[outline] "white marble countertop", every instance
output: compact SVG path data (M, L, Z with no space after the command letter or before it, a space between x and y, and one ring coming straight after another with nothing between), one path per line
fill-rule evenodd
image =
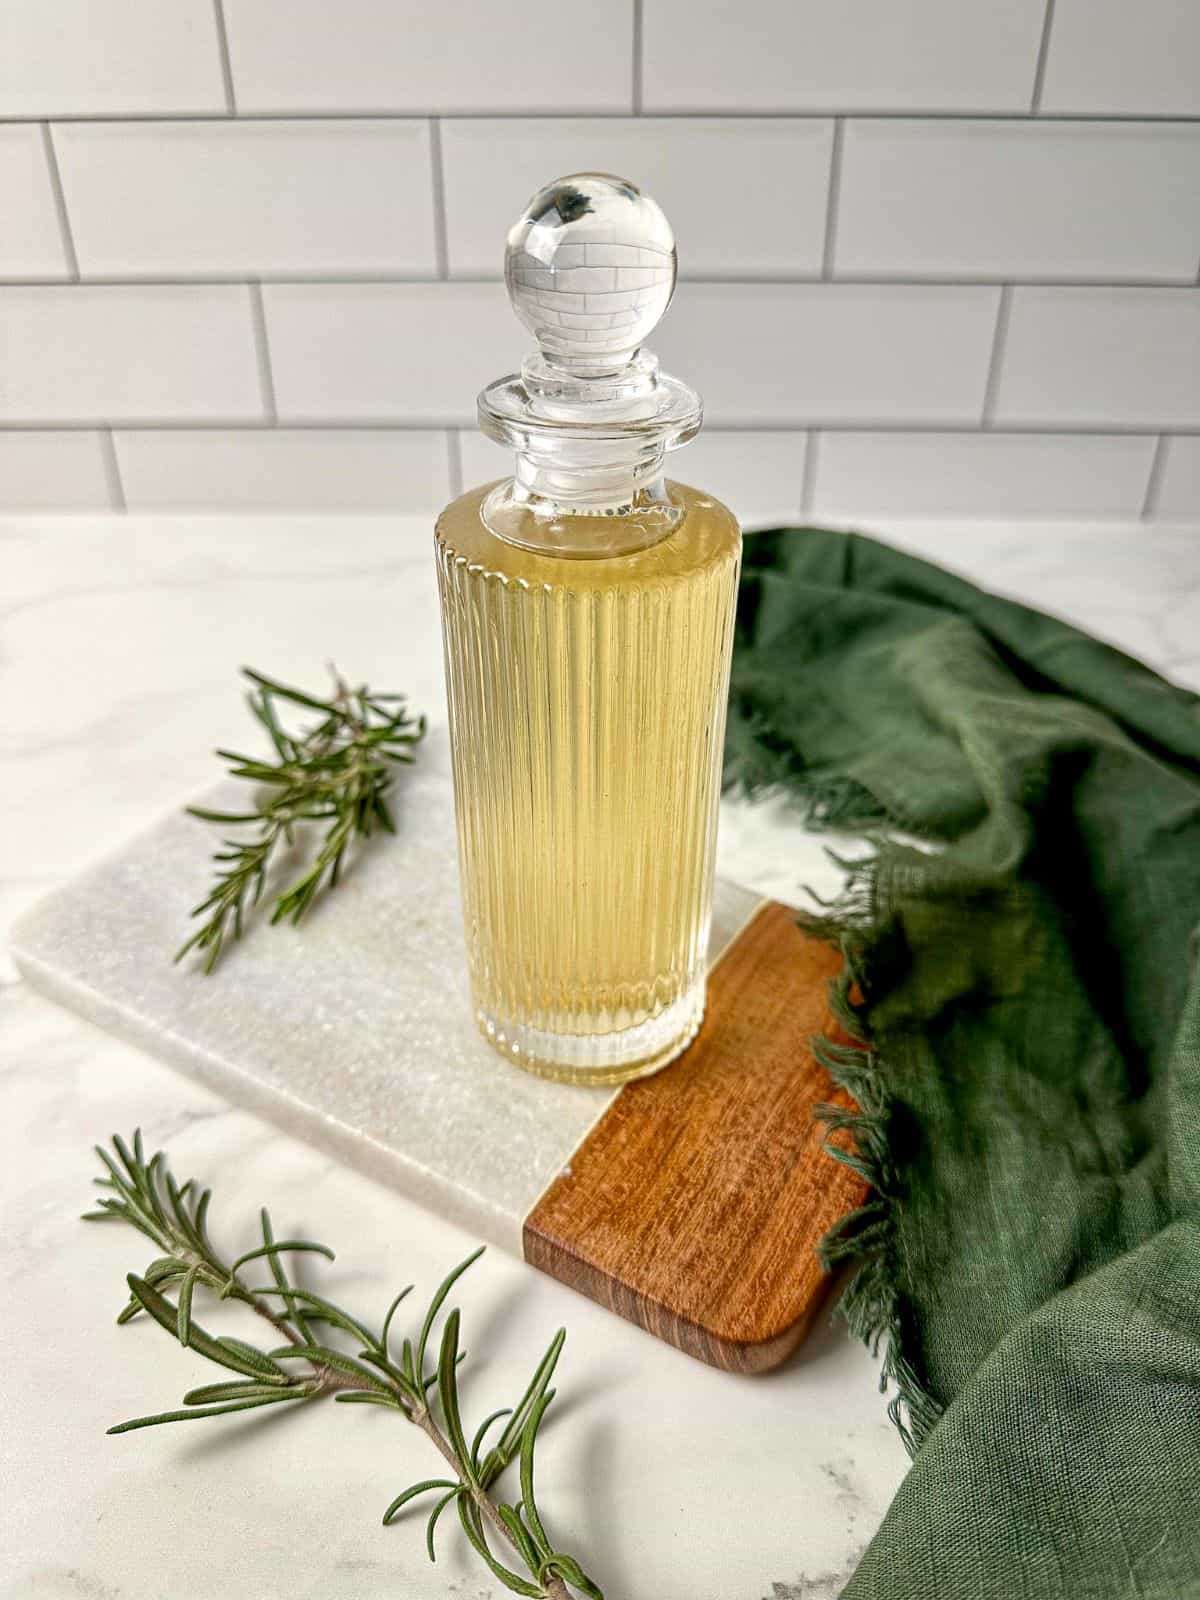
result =
M500 1596L447 1524L437 1567L426 1563L419 1525L380 1527L389 1498L431 1467L424 1441L391 1418L333 1406L106 1438L108 1423L176 1404L202 1365L147 1326L114 1327L125 1271L143 1268L151 1252L130 1232L79 1225L92 1174L91 1143L140 1123L150 1144L167 1146L175 1171L213 1185L217 1236L247 1249L260 1202L289 1233L313 1232L341 1249L329 1291L373 1315L404 1280L428 1287L471 1246L468 1237L31 994L4 968L0 1288L8 1380L0 1388L0 1596L7 1600L376 1599ZM318 680L327 657L441 717L441 667L428 528L414 519L224 519L2 519L3 602L0 921L5 929L28 904L212 781L211 748L242 726L234 670L247 661L296 681ZM873 1362L837 1329L822 1326L795 1362L768 1379L735 1378L698 1365L531 1270L492 1251L461 1288L466 1344L478 1352L465 1388L473 1414L505 1402L554 1326L568 1326L556 1411L540 1454L543 1512L614 1600L824 1600L837 1594L902 1477L906 1458L885 1416ZM892 524L892 540L1072 619L1200 688L1200 530L1184 528ZM797 895L798 825L780 804L725 807L721 870L784 897Z

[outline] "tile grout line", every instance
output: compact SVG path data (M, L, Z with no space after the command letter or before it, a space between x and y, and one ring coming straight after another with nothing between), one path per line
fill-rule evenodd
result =
M447 428L446 440L451 500L456 499L464 492L461 437L458 427Z
M212 0L220 66L227 115L236 115L237 108L223 0Z
M900 109L838 108L833 106L798 109L784 105L771 108L707 109L700 105L688 109L657 108L652 115L668 120L700 120L814 122L843 117L874 121L1009 122L1038 124L1047 121L1088 124L1127 123L1157 125L1171 122L1193 127L1200 123L1200 113L1094 112L1053 112L1049 118L1034 113L982 107L969 112L917 106ZM393 106L293 109L283 111L257 110L238 120L253 121L415 121L443 115L452 120L554 121L580 117L579 107L565 105L557 109L523 108L518 114L456 108L449 112L429 105L397 109ZM198 110L174 112L54 112L55 122L106 122L185 123L228 120L229 111ZM583 114L590 120L615 121L630 120L630 112L596 108ZM38 123L45 116L31 112L22 114L0 113L0 125Z
M1169 435L1159 434L1152 459L1140 514L1141 520L1149 520L1156 515L1169 447Z
M685 287L729 287L754 289L762 285L816 287L829 283L843 287L956 289L971 288L1034 287L1071 291L1100 289L1123 291L1191 291L1200 279L1180 276L1143 278L1103 276L1012 277L973 275L965 272L952 275L874 272L840 273L826 280L819 272L761 272L750 268L734 273L707 272L683 274L678 281ZM108 274L90 273L79 277L83 286L130 287L241 285L253 281L266 285L289 284L349 288L374 285L428 287L444 283L459 286L501 284L503 273L462 273L446 278L415 272L358 271L349 268L340 270L261 272L251 281L245 272L172 272ZM4 287L47 288L62 286L62 277L42 276L4 277Z
M632 16L631 104L633 116L642 115L644 99L644 0L632 0L633 7Z
M1048 61L1055 7L1055 0L1046 0L1046 4L1031 96L1030 113L1039 115Z
M265 423L271 426L277 425L278 413L261 282L252 281L247 285L250 297L252 330Z
M1006 283L1000 289L995 326L979 426L981 430L991 430L1007 339L1007 334L1011 313L1012 285Z
M804 518L811 514L815 496L817 468L821 430L810 428L807 432L803 475L802 479L800 512Z
M128 509L112 426L105 426L100 429L99 438L105 476L110 497L112 510L125 513Z
M841 180L844 128L844 119L838 116L834 119L831 145L821 275L823 282L833 279Z
M432 201L435 263L435 272L437 280L446 280L449 276L448 247L448 233L446 209L444 163L440 117L434 116L429 119L428 127L429 133L431 194Z
M794 434L814 430L824 433L933 436L1135 439L1157 438L1167 426L1171 437L1200 438L1200 425L1156 419L1139 424L1100 423L1086 419L1065 423L1059 420L1009 421L983 429L977 421L928 418L892 418L803 417L779 420L750 419L705 421L705 434ZM378 431L434 433L474 431L473 420L463 417L451 419L444 415L417 419L385 413L368 416L329 415L282 419L241 415L189 417L122 417L118 424L121 429L169 432L227 430L257 432L271 430ZM108 424L98 418L65 417L24 420L0 419L0 437L7 433L93 431Z
M44 120L40 125L43 148L62 247L70 278L75 282L80 282L80 270L57 155L50 123Z

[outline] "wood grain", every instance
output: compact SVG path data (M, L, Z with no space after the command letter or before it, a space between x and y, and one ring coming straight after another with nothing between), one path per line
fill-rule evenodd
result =
M626 1086L525 1221L524 1251L527 1261L695 1357L727 1370L758 1373L780 1364L801 1340L830 1285L814 1251L831 1225L865 1199L866 1184L821 1149L823 1131L811 1115L817 1102L850 1103L812 1056L811 1039L816 1034L839 1036L826 1001L828 981L840 967L840 954L798 928L793 910L772 901L762 906L710 973L707 1017L692 1047L663 1073Z

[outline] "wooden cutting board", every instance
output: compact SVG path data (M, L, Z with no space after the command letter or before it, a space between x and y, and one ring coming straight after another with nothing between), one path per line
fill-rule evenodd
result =
M691 1355L728 1370L758 1373L782 1362L803 1336L829 1286L814 1251L828 1227L865 1197L862 1181L822 1151L813 1105L842 1098L812 1056L811 1037L832 1029L825 993L839 956L801 931L788 909L723 882L716 895L708 1014L691 1049L657 1076L615 1089L582 1089L537 1080L502 1061L476 1034L468 1003L450 794L446 777L430 772L405 779L398 838L381 842L312 913L303 930L256 928L209 979L170 960L208 876L209 831L176 813L30 912L14 933L15 958L29 983L83 1015L573 1287ZM225 789L204 804L228 803Z
M690 1354L729 1371L759 1372L779 1364L800 1342L828 1287L815 1248L829 1227L866 1197L863 1181L821 1150L822 1131L811 1113L820 1101L848 1102L812 1055L811 1037L834 1029L825 991L841 960L830 947L802 933L791 910L775 902L762 902L712 966L706 1022L689 1050L659 1075L625 1086L527 1217L523 1231L524 1256L533 1264Z

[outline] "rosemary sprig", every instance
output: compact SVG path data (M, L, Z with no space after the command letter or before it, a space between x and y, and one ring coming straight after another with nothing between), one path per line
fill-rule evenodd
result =
M267 1210L260 1217L262 1242L227 1264L212 1245L207 1222L211 1191L175 1182L160 1151L146 1161L140 1130L128 1146L118 1135L112 1141L114 1154L96 1146L106 1175L94 1181L107 1192L84 1220L123 1220L148 1238L159 1253L142 1274L128 1274L129 1300L116 1320L123 1325L144 1312L181 1344L227 1371L223 1380L189 1390L180 1409L131 1419L107 1430L116 1435L150 1426L332 1396L336 1401L389 1408L424 1433L445 1461L448 1474L414 1483L393 1498L382 1519L388 1526L418 1497L437 1495L425 1530L429 1559L435 1560L435 1531L441 1514L453 1504L467 1539L494 1576L512 1593L549 1600L571 1600L572 1590L594 1600L604 1597L576 1560L549 1540L534 1496L534 1458L538 1433L555 1391L550 1386L566 1334L559 1329L515 1407L491 1414L468 1440L459 1396L460 1312L451 1308L434 1333L450 1291L482 1252L482 1246L450 1272L435 1291L416 1336L402 1339L398 1359L391 1344L392 1324L411 1286L394 1297L378 1333L330 1300L291 1281L284 1267L285 1254L334 1254L312 1239L276 1239ZM268 1349L206 1331L193 1317L198 1294L246 1305L285 1341ZM514 1458L519 1461L520 1498L511 1504L491 1492ZM273 1282L248 1285L242 1273L252 1263L261 1263ZM498 1539L508 1546L502 1561L493 1548ZM484 1450L486 1437L502 1422L494 1443Z
M249 708L268 736L276 759L264 760L222 748L216 753L230 764L230 774L256 785L253 809L235 812L189 807L192 816L227 827L253 826L251 837L226 837L213 859L217 869L215 885L190 915L206 919L177 952L177 962L194 949L204 954L204 971L213 971L229 935L241 938L246 911L259 901L272 855L281 842L292 844L298 822L325 822L323 840L310 864L276 901L269 921L299 921L324 883L335 887L348 847L355 838L368 838L377 826L390 833L395 831L386 801L395 763L409 763L425 729L425 718L409 716L403 696L350 687L333 669L333 694L325 699L277 682L247 667L243 674L255 686L247 696ZM287 732L280 719L279 703L320 714L315 722L298 732Z

